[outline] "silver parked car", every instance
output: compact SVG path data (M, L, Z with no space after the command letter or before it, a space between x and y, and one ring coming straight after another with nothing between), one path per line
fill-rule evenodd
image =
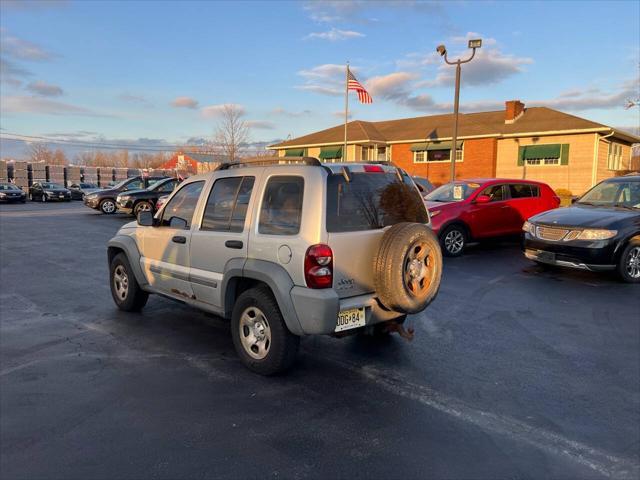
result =
M287 369L294 362L301 336L323 334L340 336L366 330L376 334L400 329L407 314L423 311L439 291L442 263L439 243L429 227L428 213L413 181L406 173L392 165L359 163L323 164L313 157L258 159L223 165L214 172L188 178L176 189L154 217L150 212L140 212L137 221L124 225L108 245L111 292L117 307L128 312L142 309L150 293L158 293L231 320L231 328L235 349L245 365L260 374L273 374Z

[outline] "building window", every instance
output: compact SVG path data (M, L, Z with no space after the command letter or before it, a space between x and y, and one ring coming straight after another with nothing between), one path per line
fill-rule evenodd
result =
M551 157L552 158L527 158L526 160L526 164L529 165L559 165L560 163L560 159Z
M519 146L518 154L518 166L553 166L568 165L569 157L569 144L540 144L536 145Z
M608 170L620 170L622 161L622 145L617 144L613 143L610 143L608 153Z
M414 151L414 163L441 162L446 162L450 161L450 150L420 150L418 151ZM463 161L463 150L459 148L456 152L456 161L459 162Z
M387 159L387 150L386 146L381 146L377 148L377 160L380 161L386 161Z

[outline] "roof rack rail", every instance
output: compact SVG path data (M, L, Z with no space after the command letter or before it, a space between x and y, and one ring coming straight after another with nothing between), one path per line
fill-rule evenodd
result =
M215 169L218 170L226 170L232 168L236 168L254 166L279 165L301 164L311 166L322 166L321 162L316 157L253 157L249 158L245 158L235 162L223 163Z

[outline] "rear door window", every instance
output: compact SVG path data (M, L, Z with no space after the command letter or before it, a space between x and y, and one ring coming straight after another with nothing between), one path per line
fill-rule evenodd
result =
M350 174L351 181L347 181L342 175L334 174L327 177L327 203L326 224L327 232L346 232L378 229L401 222L409 222L428 223L428 217L422 198L411 182L400 182L395 173L362 173L354 172Z
M510 195L512 199L525 198L535 197L538 196L538 187L528 184L509 184Z
M262 202L258 231L262 234L281 235L294 235L298 233L300 228L302 209L304 185L304 181L302 177L289 176L274 176L269 179L267 184Z
M217 180L214 185L209 196L202 221L201 230L239 232L243 231L248 206L254 183L255 177L230 177Z

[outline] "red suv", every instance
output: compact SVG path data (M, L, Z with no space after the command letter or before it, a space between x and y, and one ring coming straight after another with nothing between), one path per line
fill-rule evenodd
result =
M438 234L444 254L452 257L461 255L467 243L473 239L520 234L524 222L533 215L559 207L560 199L550 187L544 183L524 180L490 179L471 179L445 184L424 197L431 216L433 230Z

